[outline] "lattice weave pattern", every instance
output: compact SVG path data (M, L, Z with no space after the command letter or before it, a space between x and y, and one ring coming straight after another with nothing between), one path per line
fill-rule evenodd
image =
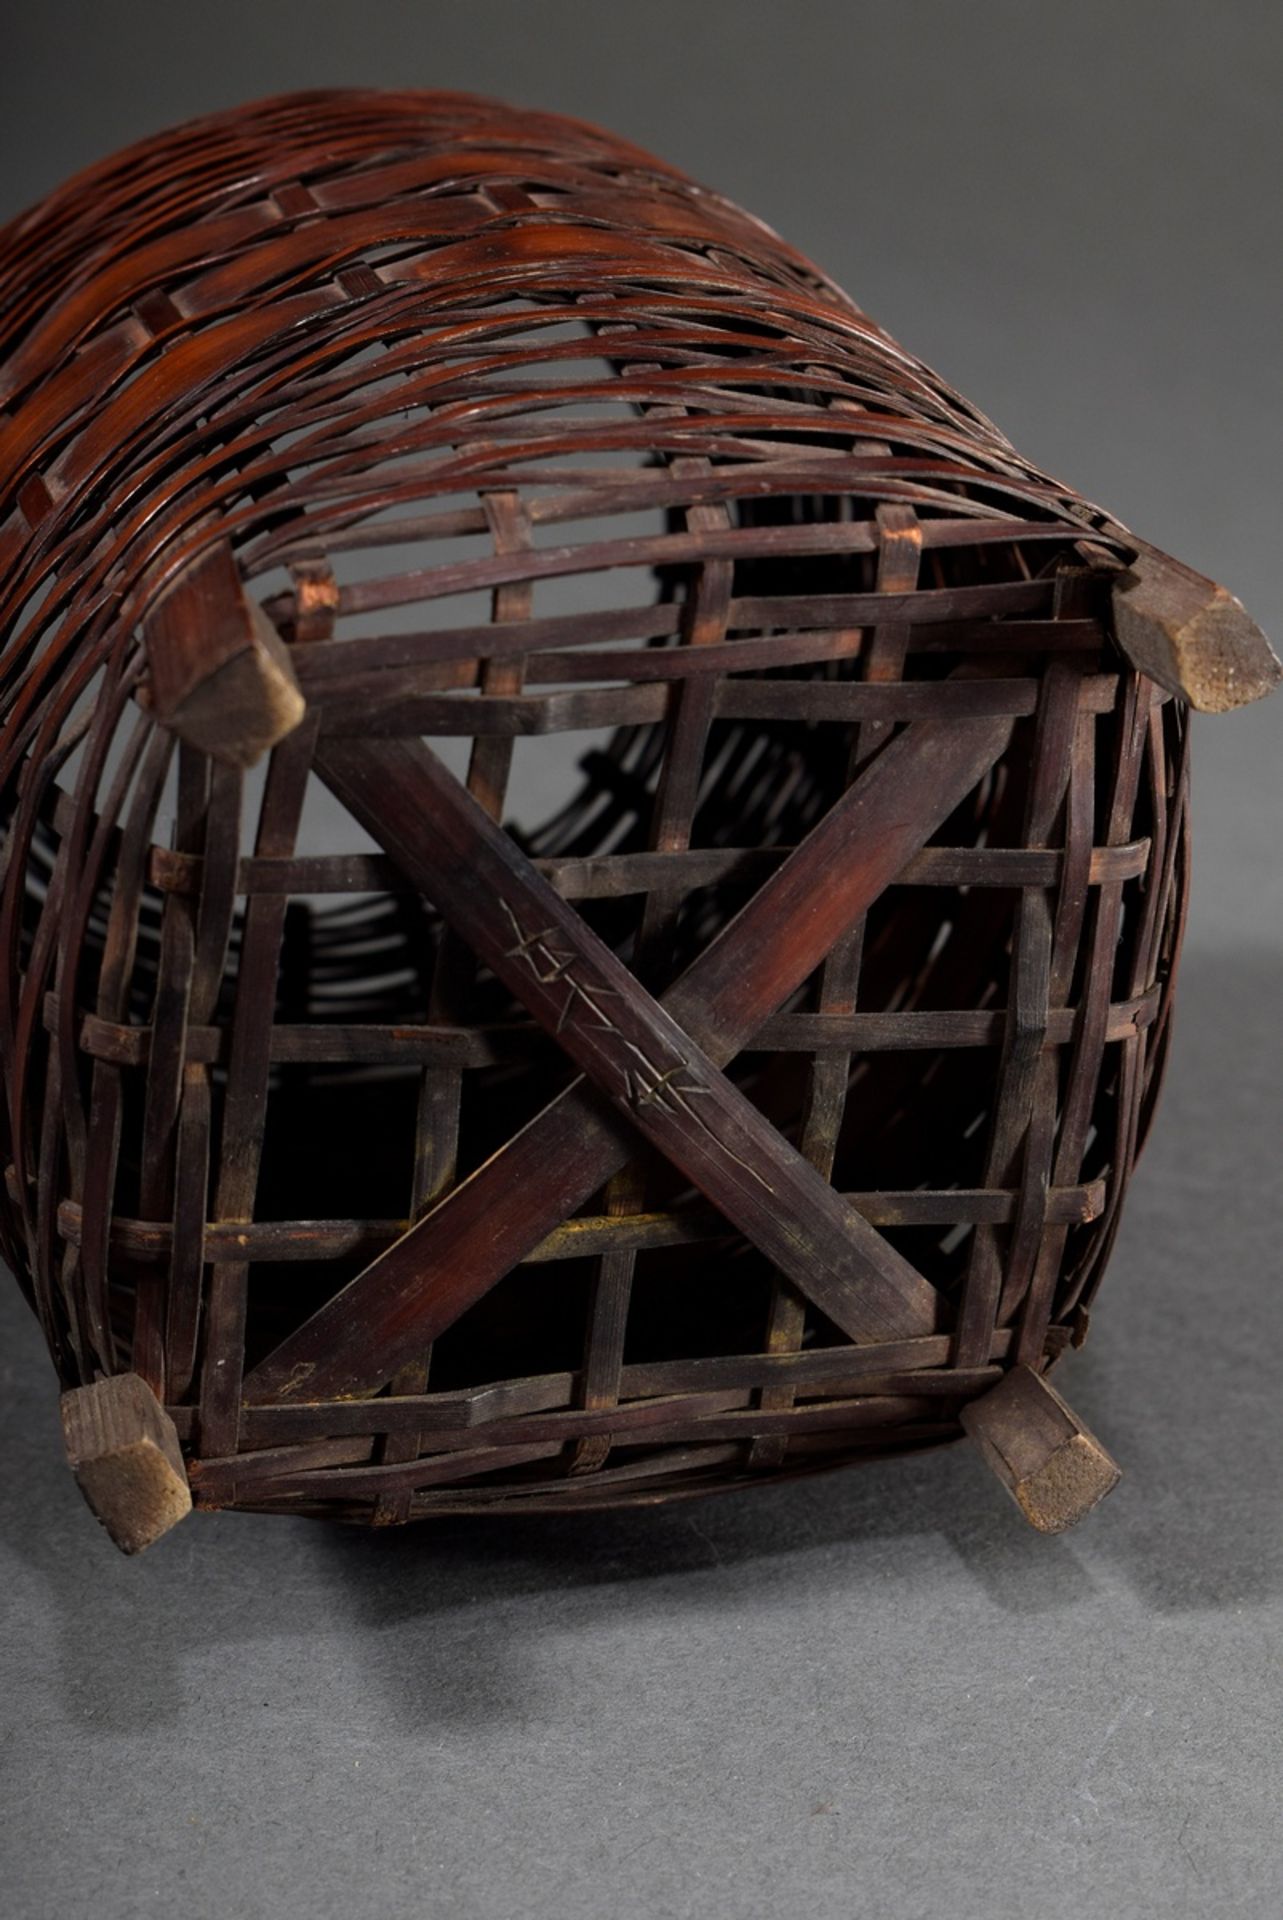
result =
M759 222L629 146L587 127L459 96L330 94L278 101L164 135L86 174L0 235L0 806L7 836L0 920L4 1254L29 1294L65 1386L136 1372L173 1416L197 1504L317 1512L385 1524L452 1509L559 1510L692 1492L952 1438L963 1408L1018 1362L1041 1371L1083 1327L1159 1083L1187 877L1185 708L1123 658L1109 624L1110 563L1131 557L1125 530L1020 459L1000 433ZM293 707L260 772L165 692L182 648L235 628L224 691L270 626ZM535 820L521 793L548 794L571 764L578 784Z

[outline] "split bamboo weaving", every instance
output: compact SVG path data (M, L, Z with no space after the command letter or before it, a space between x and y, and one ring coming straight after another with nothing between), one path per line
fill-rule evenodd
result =
M0 234L0 1033L5 1191L0 1238L68 1390L135 1375L167 1413L195 1503L389 1524L452 1511L562 1511L691 1494L944 1442L1014 1369L1040 1376L1083 1333L1161 1081L1188 878L1188 710L1178 678L1139 670L1120 643L1120 590L1152 549L1019 456L1000 432L759 221L628 144L582 124L454 94L300 94L192 124L91 169ZM516 803L562 787L541 820Z

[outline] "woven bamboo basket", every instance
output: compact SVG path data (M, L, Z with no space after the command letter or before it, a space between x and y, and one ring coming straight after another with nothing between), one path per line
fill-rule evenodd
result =
M1241 606L1021 459L1002 434L761 223L636 148L586 125L453 94L335 92L278 99L156 137L83 174L0 234L0 735L3 1246L58 1368L70 1460L93 1509L126 1551L147 1545L195 1503L386 1524L450 1512L558 1512L684 1496L936 1444L967 1430L1035 1525L1055 1531L1092 1506L1119 1471L1045 1377L1083 1333L1162 1076L1187 882L1188 705L1221 710L1267 691L1279 667Z

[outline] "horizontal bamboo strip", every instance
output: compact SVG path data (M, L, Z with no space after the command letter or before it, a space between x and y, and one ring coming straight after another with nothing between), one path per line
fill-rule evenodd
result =
M462 1028L365 1023L354 1025L316 1023L305 1026L273 1025L268 1036L269 1059L275 1063L390 1065L428 1063L476 1069L542 1049L543 1035L531 1024ZM1001 1008L961 1012L913 1010L848 1015L797 1013L774 1015L751 1036L751 1051L814 1052L830 1049L852 1052L910 1051L997 1046L1003 1038L1005 1014ZM122 1066L144 1066L149 1058L151 1028L109 1021L89 1013L80 1021L79 1046L86 1055ZM1121 1040L1153 1021L1159 1000L1155 988L1107 1008L1105 1039ZM216 1064L225 1060L229 1037L223 1028L191 1026L187 1029L186 1058L189 1063ZM1054 1049L1074 1039L1076 1010L1058 1007L1049 1013L1043 1045ZM49 996L46 1018L52 1030L58 1019L57 996Z
M406 1232L406 1220L318 1220L304 1221L207 1222L204 1231L206 1256L213 1261L235 1258L261 1262L296 1262L359 1254L371 1257ZM637 1213L623 1216L581 1215L563 1224L523 1258L524 1265L598 1255L619 1250L641 1251L723 1238L732 1230L711 1211L692 1208L682 1213ZM1014 1217L1019 1195L1015 1190L944 1190L864 1193L848 1192L842 1197L872 1224L882 1227L1009 1223ZM149 1222L118 1215L113 1220L109 1245L130 1260L167 1259L172 1245L172 1226L166 1222ZM1047 1196L1047 1219L1062 1223L1085 1222L1097 1218L1105 1203L1105 1182L1100 1180L1082 1186L1052 1189ZM71 1246L80 1244L82 1208L65 1200L58 1209L58 1232Z
M531 498L529 517L533 525L557 525L607 513L722 503L759 494L765 474L777 490L863 498L872 469L867 459L839 454L820 463L762 459L749 468L722 467L675 477L670 469L619 470L606 476L597 473L576 489L565 489L566 473L525 475L526 485L560 486L561 491ZM486 533L485 514L478 508L444 508L396 521L364 524L359 520L326 534L327 551L336 553ZM1081 529L1058 520L1041 525L1022 519L973 512L955 517L922 517L922 545L929 550L1002 544L1016 541L1078 538ZM246 571L250 578L266 557L285 566L309 547L291 545L288 534L273 534L249 550ZM873 551L878 538L867 523L850 525L842 551Z
M586 615L572 612L535 619L295 643L295 668L314 699L323 695L326 684L408 667L441 688L477 685L482 661L525 656L530 682L611 676L632 661L649 673L708 671L703 651L687 656L679 646L629 647L626 642L670 641L681 631L682 603L660 601ZM786 620L784 602L775 608L775 618L752 620L770 604L732 602L727 612L730 637L711 658L739 668L862 657L867 628L860 621ZM905 655L980 652L1096 654L1108 652L1108 634L1098 619L1010 618L922 621L911 626ZM800 603L791 598L786 608L796 614Z
M605 1409L597 1416L577 1410L565 1415L535 1416L519 1425L532 1436L528 1441L495 1444L489 1435L485 1448L444 1448L411 1461L382 1466L318 1467L301 1471L292 1466L276 1466L270 1478L274 1493L332 1493L338 1497L360 1497L404 1487L413 1488L436 1485L550 1456L567 1439L609 1422L612 1413L629 1434L643 1433L646 1444L665 1448L718 1440L747 1442L764 1434L820 1433L833 1436L871 1427L883 1428L927 1414L939 1419L941 1410L932 1399L911 1395L884 1395L769 1411L760 1408L699 1414L698 1407L685 1406L681 1417L658 1421L630 1419L628 1410ZM202 1460L192 1468L193 1494L226 1498L242 1479L254 1476L236 1456ZM948 1397L959 1407L966 1402L966 1384Z
M686 891L727 881L757 884L792 852L792 848L689 849L535 861L536 867L564 899L609 898L644 893L678 879ZM239 863L237 890L242 893L337 894L413 892L414 888L388 856L378 854L296 856L287 860L246 856ZM926 847L909 859L893 886L988 887L1054 887L1059 881L1064 856L1059 849L987 847L969 848ZM1145 870L1151 843L1145 839L1092 850L1086 882L1095 886L1133 879ZM147 872L151 884L164 892L195 892L200 885L201 857L153 847Z
M542 580L623 568L674 565L720 557L747 560L872 550L876 539L867 523L839 523L831 526L734 528L721 532L678 533L635 537L538 550L515 557L491 555L354 584L340 590L339 615L363 613L465 593L485 591L519 580ZM973 611L986 614L1028 612L1050 604L1051 583L1029 582L919 591L885 596L887 617L913 622L962 617ZM854 594L843 597L844 624L863 625L879 615L875 596ZM787 602L809 609L815 624L840 624L829 616L830 598ZM1043 538L1064 540L1076 531L1066 525L1038 530ZM739 607L732 601L731 623L741 625ZM772 624L769 615L743 624Z
M625 1364L621 1376L622 1401L691 1393L754 1393L766 1386L786 1382L800 1393L849 1395L868 1385L879 1391L931 1395L931 1380L948 1379L949 1336L929 1336L909 1341L874 1345ZM487 1384L465 1391L245 1407L242 1429L246 1446L272 1447L307 1433L342 1438L411 1430L434 1434L481 1428L570 1407L577 1390L577 1374L571 1371ZM996 1329L991 1346L992 1364L998 1365L1011 1350L1013 1335L1006 1329ZM188 1437L193 1410L177 1405L168 1409L181 1436ZM1058 1354L1067 1342L1067 1329L1052 1327L1047 1336L1048 1355Z
M669 688L659 679L623 687L481 698L416 691L414 669L383 673L360 680L326 682L312 702L321 712L322 732L341 738L424 735L442 737L535 736L659 722L668 712ZM991 716L1023 717L1035 711L1038 684L1034 679L874 683L813 680L742 680L721 679L714 690L714 711L720 718L844 725L857 721L901 723L924 717L959 720ZM1116 675L1084 675L1081 691L1082 710L1107 713L1116 702Z

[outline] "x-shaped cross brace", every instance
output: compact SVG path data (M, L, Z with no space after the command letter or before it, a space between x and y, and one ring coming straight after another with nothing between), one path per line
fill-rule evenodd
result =
M826 1314L856 1342L897 1340L933 1331L937 1298L928 1283L786 1142L721 1070L808 975L999 757L1010 735L1009 717L915 722L892 741L666 995L656 1002L422 742L330 737L318 749L316 769L344 804L584 1071L580 1078L245 1377L248 1402L368 1394L441 1333L629 1158L641 1131Z

